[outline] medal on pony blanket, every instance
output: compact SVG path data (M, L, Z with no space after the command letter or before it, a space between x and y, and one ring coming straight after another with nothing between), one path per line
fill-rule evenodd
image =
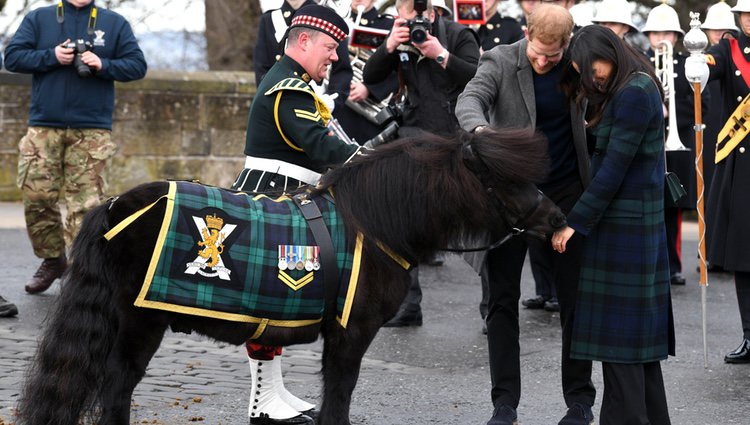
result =
M306 247L305 248L305 262L304 266L305 270L309 272L313 270L313 266L312 257L313 247L309 246L308 246Z
M319 248L318 246L314 246L314 257L312 265L314 271L315 269L316 271L320 269L319 254Z
M287 267L288 263L286 259L286 246L284 245L279 245L278 247L279 255L278 268L281 270L285 270Z
M304 269L303 252L303 247L301 246L296 246L295 249L297 253L297 261L295 265L295 268L300 271Z
M296 265L296 261L294 261L295 255L296 255L294 251L293 250L293 246L287 246L287 263L288 261L287 268L289 271L294 270Z

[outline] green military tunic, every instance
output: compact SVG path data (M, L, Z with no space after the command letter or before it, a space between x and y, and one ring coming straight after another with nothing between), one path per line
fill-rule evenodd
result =
M357 152L359 146L345 143L325 126L332 115L326 106L316 95L308 83L311 79L302 66L285 55L271 68L261 82L250 110L244 153L249 156L285 161L318 172L323 172L328 165L343 163Z

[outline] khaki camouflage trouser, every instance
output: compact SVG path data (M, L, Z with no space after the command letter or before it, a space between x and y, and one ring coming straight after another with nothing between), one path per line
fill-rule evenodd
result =
M101 202L106 186L104 174L105 166L117 149L111 139L111 131L102 129L65 129L42 127L31 127L19 143L19 152L17 184L22 191L27 229L35 255L40 258L53 258L63 255L80 228L83 215ZM66 223L63 227L59 205L61 192L67 207Z

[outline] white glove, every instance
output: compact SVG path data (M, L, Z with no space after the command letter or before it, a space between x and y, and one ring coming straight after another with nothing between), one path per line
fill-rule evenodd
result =
M324 89L323 85L319 84L314 81L310 81L309 84L313 89L318 98L322 100L327 107L332 114L335 107L334 99L338 98L338 93L330 94L325 93L325 89Z
M334 100L339 97L338 93L331 94L327 94L323 93L325 94L319 94L318 96L323 102L329 110L332 114L335 108L335 104Z

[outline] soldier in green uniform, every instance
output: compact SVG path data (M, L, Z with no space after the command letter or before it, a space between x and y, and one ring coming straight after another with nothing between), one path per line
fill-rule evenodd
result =
M244 191L286 193L304 184L315 184L329 165L345 163L359 151L359 145L346 143L326 126L332 115L325 104L315 93L309 83L313 81L320 82L325 78L329 66L339 58L335 50L348 34L347 23L331 9L317 5L306 5L297 11L289 28L284 56L270 69L261 82L250 110L245 148L246 162L233 187ZM276 425L283 424L312 424L316 415L315 406L292 395L283 385L281 370L281 347L270 347L248 342L246 346L251 370L252 394L249 408L250 424Z
M240 189L260 192L293 189L303 184L316 184L321 172L329 165L344 163L358 151L359 147L342 140L326 126L332 115L325 104L315 93L309 83L313 81L320 82L325 78L328 67L339 58L335 49L347 36L348 28L344 20L328 8L311 5L299 9L289 29L285 54L268 72L259 86L249 114L245 153L247 157L244 169L233 186Z

